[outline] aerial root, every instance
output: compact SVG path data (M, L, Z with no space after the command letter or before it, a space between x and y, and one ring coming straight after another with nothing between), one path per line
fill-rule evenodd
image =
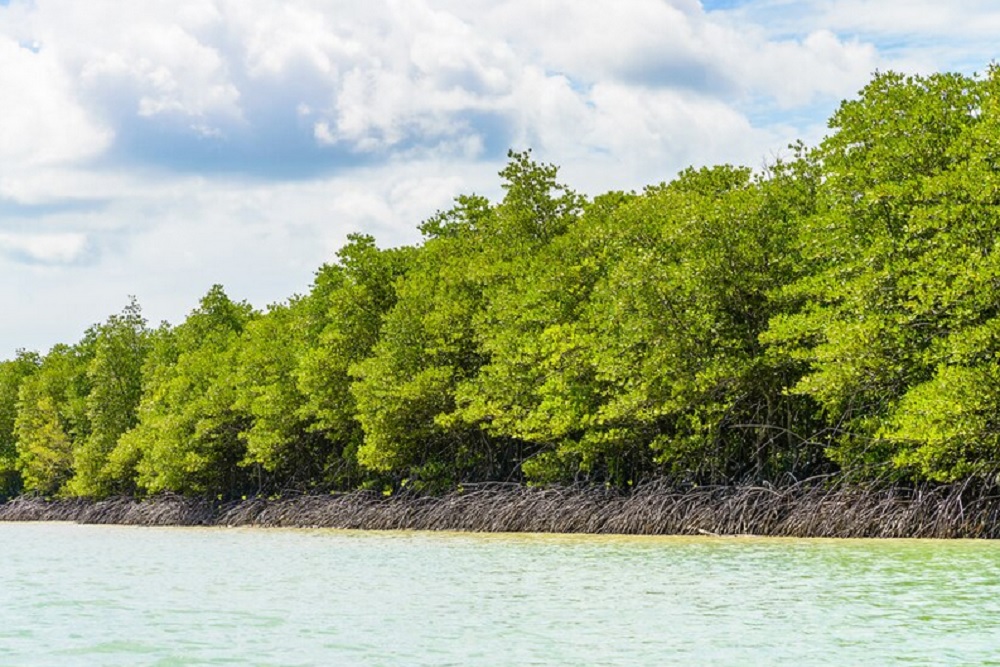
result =
M0 521L73 521L81 523L162 526L218 525L223 526L301 527L383 530L436 530L441 531L599 533L656 535L749 535L800 537L843 537L1000 538L1000 487L980 478L950 485L920 485L850 484L825 476L782 487L746 485L677 487L664 481L650 482L628 492L589 486L546 487L482 484L437 497L405 493L388 497L365 491L328 495L304 495L275 499L254 498L226 503L166 494L144 499L119 497L102 500L17 498L0 505Z

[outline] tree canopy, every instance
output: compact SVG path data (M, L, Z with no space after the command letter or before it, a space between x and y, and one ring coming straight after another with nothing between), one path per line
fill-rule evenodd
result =
M44 354L25 351L0 364L0 497L23 492L68 496L171 492L227 497L256 493L355 489L439 491L474 482L593 483L625 488L659 476L689 484L792 480L830 472L866 479L950 481L998 472L1000 457L1000 71L992 67L983 77L940 74L922 77L880 73L830 118L828 136L815 148L796 143L788 156L758 170L728 165L691 169L642 191L584 197L560 181L557 168L514 151L500 176L505 195L497 203L470 193L420 225L424 241L412 247L380 248L371 236L353 235L305 292L260 312L214 286L181 324L149 328L135 300L73 344L57 345Z

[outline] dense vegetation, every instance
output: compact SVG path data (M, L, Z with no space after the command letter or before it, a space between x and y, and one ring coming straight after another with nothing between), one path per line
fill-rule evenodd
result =
M103 496L167 491L208 496L347 489L443 491L476 481L586 482L624 488L658 476L689 484L793 480L822 473L907 481L950 481L995 473L1000 459L1000 72L995 67L985 77L876 75L856 100L844 102L829 122L830 134L818 147L795 146L791 155L759 173L729 166L683 171L675 180L634 193L612 192L589 200L558 182L556 169L514 152L501 175L506 195L497 204L471 195L422 224L420 246L380 250L369 236L353 235L332 264L321 267L309 292L260 312L213 287L182 324L150 328L134 301L71 345L57 345L44 355L23 351L0 365L0 495Z

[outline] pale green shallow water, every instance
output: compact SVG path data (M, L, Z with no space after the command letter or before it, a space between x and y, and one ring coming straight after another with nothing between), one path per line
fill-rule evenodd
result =
M636 665L1000 665L1000 543L963 541L849 541L521 536L273 530L163 529L47 524L0 524L0 665Z

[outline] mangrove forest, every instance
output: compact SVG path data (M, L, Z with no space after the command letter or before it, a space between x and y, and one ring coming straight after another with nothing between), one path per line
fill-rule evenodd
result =
M0 498L138 498L166 494L215 501L354 491L378 497L412 493L427 497L502 483L519 488L581 488L584 500L662 483L688 489L746 486L782 489L816 478L927 488L945 484L994 483L1000 466L1000 68L982 75L877 73L856 98L843 102L829 120L827 137L814 147L799 143L762 168L723 166L686 169L670 181L641 190L584 197L559 180L556 167L535 161L530 152L511 152L500 177L504 192L498 202L470 193L420 225L421 244L382 248L368 235L352 235L330 263L319 268L308 291L260 311L212 286L182 323L150 325L135 300L72 342L43 353L23 350L0 364Z

